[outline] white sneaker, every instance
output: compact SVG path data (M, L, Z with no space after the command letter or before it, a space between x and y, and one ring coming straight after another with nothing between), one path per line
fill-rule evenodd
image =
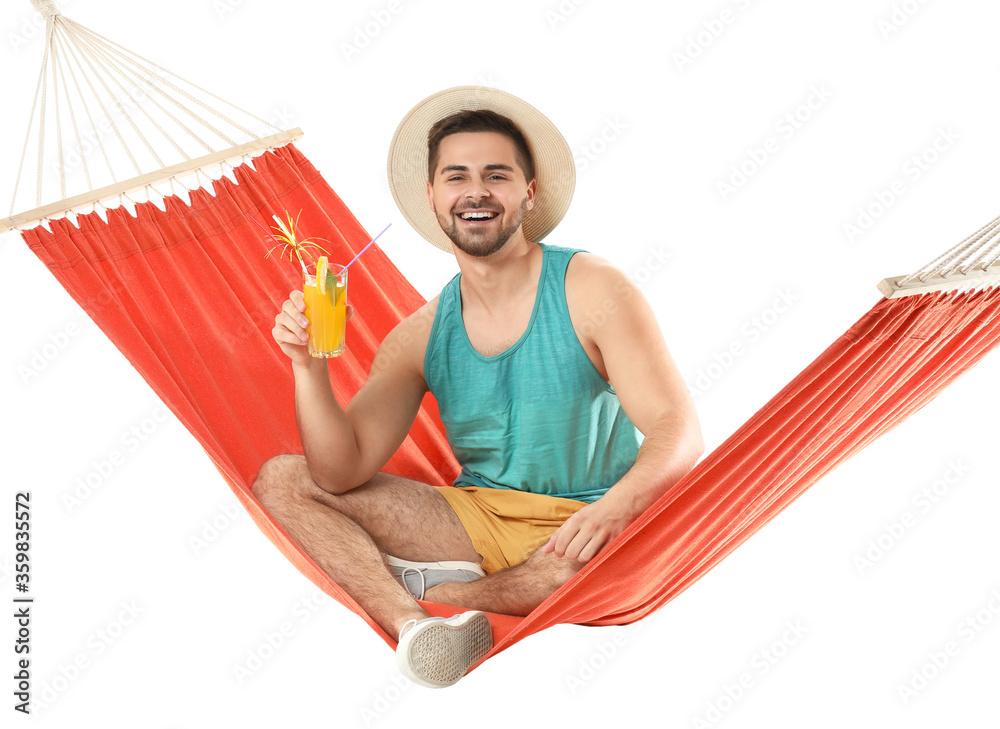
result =
M386 555L386 561L392 573L415 599L421 600L427 590L443 582L471 582L485 576L485 573L477 563L462 561L426 562L413 562Z
M482 611L468 611L448 618L434 617L418 620L409 620L401 629L396 654L397 665L402 674L414 682L425 687L438 688L452 685L465 675L471 667L490 651L493 645L492 631L487 617Z

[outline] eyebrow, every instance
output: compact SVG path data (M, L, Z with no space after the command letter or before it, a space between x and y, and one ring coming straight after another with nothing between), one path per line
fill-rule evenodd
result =
M485 171L501 170L513 173L513 167L503 164L490 164L485 166ZM461 171L465 172L469 171L469 167L462 165L449 165L442 168L441 173L442 175L452 171Z

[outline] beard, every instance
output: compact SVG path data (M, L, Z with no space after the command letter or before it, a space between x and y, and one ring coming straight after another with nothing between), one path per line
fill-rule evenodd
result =
M509 224L503 225L503 210L498 214L500 219L497 228L478 230L463 226L457 221L457 217L452 210L450 217L445 219L438 215L438 221L445 233L456 247L469 255L476 257L487 257L500 250L521 225L526 213L527 195L522 201L516 214Z

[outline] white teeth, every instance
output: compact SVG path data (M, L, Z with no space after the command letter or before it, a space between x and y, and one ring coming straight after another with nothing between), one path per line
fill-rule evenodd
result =
M485 219L493 216L495 213L487 211L488 212L465 212L461 214L462 218L467 220L478 219Z

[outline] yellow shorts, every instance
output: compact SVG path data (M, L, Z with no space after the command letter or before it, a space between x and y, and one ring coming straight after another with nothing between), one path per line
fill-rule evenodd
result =
M476 551L483 557L482 568L487 574L522 562L534 551L545 544L558 526L588 503L576 500L505 489L451 486L437 487L456 513L471 538Z

